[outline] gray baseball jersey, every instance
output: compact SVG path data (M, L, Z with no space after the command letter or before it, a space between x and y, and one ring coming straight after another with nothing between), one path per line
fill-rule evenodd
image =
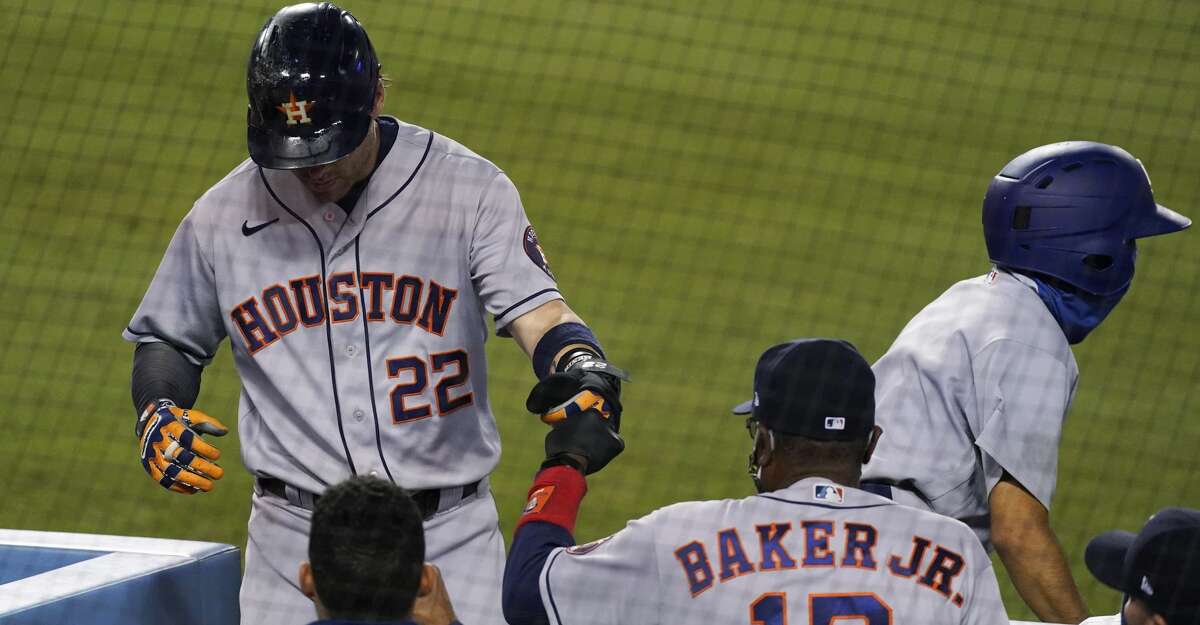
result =
M457 143L425 129L399 122L398 136L349 214L335 204L319 202L291 172L261 169L246 160L200 198L181 223L142 302L123 336L130 341L168 341L196 364L206 365L228 335L242 385L238 421L242 458L249 471L316 494L354 473L384 476L409 489L443 488L442 495L487 476L499 461L500 441L488 400L484 346L489 312L501 334L515 318L561 296L512 182L496 166ZM430 558L441 566L463 620L480 624L500 623L500 580L504 553L494 505L484 482L473 499L425 521ZM242 597L242 623L268 625L314 619L312 604L296 587L294 572L306 555L308 511L256 496L250 522Z
M400 123L398 138L350 214L315 199L290 172L259 169L248 159L202 196L182 221L147 292L124 335L129 341L168 341L199 365L208 364L224 337L229 336L241 382L239 429L244 464L255 474L273 476L313 493L354 473L386 476L410 490L445 487L478 481L493 469L499 458L499 439L488 400L484 348L487 312L502 332L513 319L560 296L512 181L496 166L455 142L419 127Z
M879 496L819 478L807 478L781 490L741 499L682 503L666 507L631 523L613 536L591 544L555 550L546 561L539 581L543 603L552 625L717 623L757 625L828 625L849 620L874 625L894 623L1008 625L990 559L968 528L956 520L897 504Z
M897 501L926 508L962 520L974 529L985 545L990 545L988 495L1006 470L1049 509L1056 482L1058 449L1062 426L1072 400L1079 372L1065 335L1036 292L1036 284L1026 277L995 269L987 275L959 282L922 310L907 324L888 351L872 366L876 377L877 422L885 431L869 464L864 467L864 480L883 480L907 485L908 490L895 489Z

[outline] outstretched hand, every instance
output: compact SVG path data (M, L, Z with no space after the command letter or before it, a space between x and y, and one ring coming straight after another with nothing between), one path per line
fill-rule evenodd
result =
M200 433L223 437L229 430L220 421L200 411L178 408L171 400L161 400L148 406L139 419L136 428L142 465L150 477L169 490L183 494L211 491L215 481L223 476L223 469L215 463L220 458L220 450L202 439Z

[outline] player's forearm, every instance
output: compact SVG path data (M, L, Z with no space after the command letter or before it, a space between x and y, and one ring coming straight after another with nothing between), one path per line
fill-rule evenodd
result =
M502 602L505 619L511 625L543 625L548 623L548 618L541 600L539 585L539 577L547 559L554 549L575 544L574 538L566 528L547 521L535 521L523 525L516 531L505 566L502 589Z
M583 320L575 313L561 300L556 300L546 303L514 320L510 325L509 330L518 344L529 357L533 358L537 346L545 334L553 328L560 325L570 323L584 324ZM556 358L562 354L555 354Z
M1016 589L1026 603L1042 621L1057 623L1078 623L1088 616L1087 608L1077 588L1063 551L1052 530L1047 526L1032 525L1019 535L996 537L995 543L997 551Z
M135 349L131 379L131 393L134 404L135 412L140 413L148 403L164 398L172 399L180 407L192 407L199 393L202 368L191 363L177 350L169 344L160 342L140 343Z
M1048 509L1010 474L1006 472L990 492L989 501L991 520L992 540L1014 585L1026 603L1044 622L1077 623L1087 617L1087 608L1076 586L1062 549L1050 524Z
M512 625L541 625L549 622L541 600L539 578L549 556L556 548L574 545L573 530L579 507L586 490L586 480L580 472L568 466L555 466L539 471L529 491L528 502L515 530L505 569L502 588L502 602L505 619Z

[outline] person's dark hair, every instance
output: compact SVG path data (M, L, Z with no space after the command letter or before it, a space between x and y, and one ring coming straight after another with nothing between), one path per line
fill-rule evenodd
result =
M387 481L371 477L355 477L329 488L317 502L313 515L309 543L309 557L317 595L332 618L352 620L399 620L409 615L416 597L425 556L425 546L422 518L414 502L403 489Z

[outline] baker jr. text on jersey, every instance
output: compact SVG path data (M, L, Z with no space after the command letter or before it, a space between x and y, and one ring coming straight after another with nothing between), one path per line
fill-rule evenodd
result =
M700 540L693 540L677 548L674 553L681 566L685 581L694 598L714 586L714 582L724 583L748 574L824 567L856 570L876 574L888 574L907 579L941 594L961 608L966 598L953 589L954 579L965 569L963 556L916 534L912 536L912 550L906 554L887 554L881 563L875 553L878 531L868 523L804 520L799 522L797 535L792 536L793 524L787 520L755 525L751 540L758 548L754 552L748 551L737 528L721 529L715 536L715 560L709 556L706 544Z

